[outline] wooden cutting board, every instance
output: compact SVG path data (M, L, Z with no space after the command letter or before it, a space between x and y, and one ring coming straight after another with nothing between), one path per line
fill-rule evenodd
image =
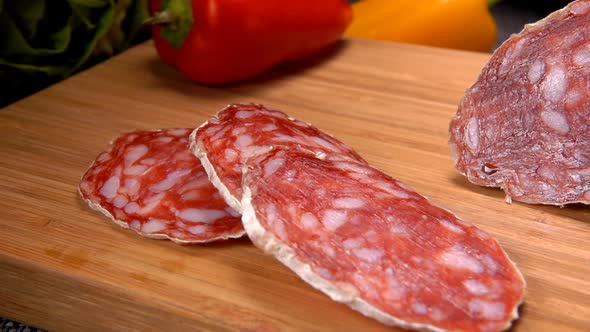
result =
M253 246L247 238L205 245L181 246L168 241L146 239L117 226L87 207L77 194L78 180L95 157L119 134L136 129L196 126L227 104L235 102L257 102L282 109L294 117L313 124L351 145L373 165L411 185L419 192L494 235L523 272L528 284L526 302L513 331L587 331L590 327L590 210L588 206L555 207L505 203L502 191L474 186L454 171L447 145L447 125L463 92L474 81L489 55L362 40L350 40L309 59L281 67L251 82L212 89L191 83L159 61L150 41L0 111L0 316L17 319L51 331L160 330L259 331L395 331L338 303L305 284L294 273Z

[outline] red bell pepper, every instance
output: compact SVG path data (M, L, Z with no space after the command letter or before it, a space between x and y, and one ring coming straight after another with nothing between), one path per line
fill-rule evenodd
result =
M218 84L246 79L262 72L278 64L305 56L317 51L338 39L352 20L352 12L347 0L298 0L294 1L276 0L150 0L150 11L153 15L152 26L153 39L158 53L163 61L173 65L193 81L209 84Z

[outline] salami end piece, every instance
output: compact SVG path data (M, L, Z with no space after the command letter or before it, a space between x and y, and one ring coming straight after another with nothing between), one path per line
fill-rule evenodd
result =
M192 132L190 142L191 149L200 160L209 175L211 181L220 192L228 204L237 211L241 211L240 201L242 194L242 173L241 166L248 157L262 153L274 146L300 147L318 153L339 153L360 161L364 161L354 150L335 138L306 123L289 117L281 111L269 109L259 104L234 104L225 108L211 119Z
M509 327L512 320L518 317L517 308L523 300L525 285L523 277L495 239L482 230L463 222L452 213L436 206L404 184L362 162L336 155L319 155L298 149L275 148L271 152L248 159L244 172L242 206L244 227L252 241L294 271L304 280L336 301L345 303L354 309L385 324L426 331L500 331Z
M198 160L188 148L188 136L192 129L178 128L150 131L138 131L125 134L115 140L107 151L101 153L83 176L79 185L79 192L90 207L101 212L121 227L131 229L143 236L152 238L169 239L178 243L196 243L240 237L245 233L238 214L226 204L220 194L209 181L205 171Z
M509 39L496 50L473 86L466 91L450 124L450 145L456 169L473 183L478 185L502 188L506 193L508 203L513 200L528 203L559 205L574 203L590 204L590 76L590 0L578 0L555 12L537 23L525 26L523 31Z

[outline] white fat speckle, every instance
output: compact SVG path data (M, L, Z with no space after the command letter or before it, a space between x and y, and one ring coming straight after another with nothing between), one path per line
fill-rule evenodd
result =
M425 315L428 311L428 309L426 305L420 302L415 302L410 306L412 306L412 310L417 314L421 315Z
M511 67L514 62L513 60L521 51L523 46L526 42L526 38L519 38L515 43L510 46L506 52L500 67L499 75L504 75Z
M405 235L403 236L409 235L407 228L405 226L398 224L394 225L392 225L390 229L391 233L395 235ZM389 220L389 217L388 218Z
M334 248L328 245L323 245L324 252L330 257L335 258L336 256L336 254Z
M278 214L277 209L275 205L271 203L272 204L268 204L266 208L266 213L267 221L270 225L271 224L276 220L278 219Z
M235 113L235 117L241 119L245 119L250 117L254 115L256 113L251 111L246 111L242 110Z
M331 151L338 151L338 148L337 148L332 144L326 140L320 137L314 136L311 137L311 141L312 140L319 145Z
M411 197L409 194L401 190L396 189L392 184L384 182L378 182L374 183L374 186L383 190L387 192L400 199L407 199Z
M565 103L566 103L566 106L572 106L579 102L582 99L583 93L582 94L579 90L573 89L572 89L567 92Z
M233 136L237 136L247 131L246 127L235 127L237 128L232 129L231 133Z
M476 280L470 279L463 281L463 283L464 287L472 294L478 296L486 294L489 292L489 288L484 284Z
M572 4L570 8L570 12L576 15L584 15L590 8L590 4L586 2L580 1Z
M330 231L334 231L344 224L347 220L347 216L345 212L329 209L324 212L321 219L324 226Z
M373 173L373 171L366 167L364 167L356 163L350 162L335 162L333 167L346 171L363 174L369 174Z
M139 231L141 228L141 224L139 220L135 220L134 218L129 224L129 226L131 229Z
M206 136L210 136L213 135L219 131L222 127L214 125L210 123L207 125L210 126L203 131ZM198 132L200 135L201 130L199 130Z
M274 124L270 123L272 124L267 124L263 126L261 130L264 132L273 131L279 128Z
M194 222L211 223L227 215L225 211L221 210L206 209L189 208L182 210L178 213L178 217L186 221Z
M352 249L357 248L364 244L365 242L365 240L364 239L359 237L360 238L356 238L346 239L346 240L342 242L343 247L347 249Z
M358 198L350 197L343 197L334 200L333 205L335 208L350 209L355 209L363 207L366 203L364 201Z
M403 298L405 294L405 290L401 289L394 288L390 288L386 290L383 295L389 301L397 301Z
M467 124L465 130L465 141L467 145L471 151L477 151L479 143L479 130L478 123L476 118L471 118Z
M378 234L375 230L367 230L363 235L366 241L373 243L377 241L379 237Z
M289 120L294 124L300 127L303 127L306 128L310 126L306 123L302 121L289 117Z
M476 228L474 232L480 239L490 239L491 237L487 232L481 229L477 228Z
M181 170L176 170L168 174L165 179L155 184L150 187L151 191L155 193L159 193L168 190L178 183L184 176L190 174L191 170L189 169L183 169Z
M312 214L308 212L307 212L302 215L301 220L302 227L309 230L316 229L317 229L319 223L318 222L317 218Z
M199 176L197 175L195 179L183 185L178 191L179 193L183 193L190 190L197 189L202 187L207 186L211 183L210 182L206 176Z
M148 148L146 145L140 144L141 145L137 145L129 147L126 152L124 157L125 161L128 165L132 165L134 163L148 152Z
M174 139L171 137L166 136L163 136L159 137L154 140L155 142L164 143L168 143L172 141Z
M273 159L268 162L264 165L264 177L268 177L275 173L279 168L283 167L285 163L285 159L281 158L276 158L278 159Z
M248 135L242 135L238 136L235 142L236 144L239 148L243 148L249 146L253 141L252 137Z
M301 140L295 137L279 133L275 133L275 134L273 137L273 141L277 142L288 143L294 143L298 144L301 143Z
M141 159L140 163L144 165L148 165L151 166L157 163L158 161L156 159L152 158Z
M443 219L439 221L444 227L451 231L459 234L463 234L465 233L463 229L457 225L445 219Z
M209 140L211 142L220 142L221 144L221 138L227 134L229 132L230 128L229 126L227 127L223 127L212 136Z
M233 217L240 217L241 215L241 214L230 207L229 206L224 209L226 212L227 213Z
M580 67L586 66L590 66L590 43L586 43L586 44L582 46L577 48L577 49L573 55L573 60L574 64Z
M555 66L547 73L545 78L541 84L541 89L544 97L551 102L558 103L565 93L567 89L567 76L566 72L563 68L558 66Z
M430 316L433 320L438 321L439 321L443 320L446 316L443 312L443 311L437 308L432 308L431 311Z
M361 273L356 273L352 276L355 286L357 286L359 290L365 293L365 296L362 298L376 298L379 296L378 295L373 284L371 283L370 282L369 278L364 277Z
M176 153L174 157L179 161L193 161L195 160L195 156L193 154L190 150L186 150L183 152Z
M547 179L551 179L555 177L556 175L553 169L550 167L546 165L540 165L536 171L537 175L538 174L542 177Z
M183 128L173 128L175 129L170 129L165 132L170 135L179 137L188 135L190 130Z
M355 256L367 262L372 263L378 263L384 255L384 251L378 249L362 248L356 248L352 250L352 251Z
M292 169L291 169L287 171L286 172L285 174L287 179L290 180L294 179L294 178L297 174L296 170Z
M240 149L240 156L241 160L245 160L260 153L262 153L268 151L269 149L268 147L253 145L255 146L251 146L245 147ZM236 164L236 169L241 170L241 166L238 164Z
M491 320L502 320L505 316L505 304L501 302L490 302L478 299L474 299L469 302L468 307L472 315L476 317Z
M499 265L491 256L487 255L482 256L483 262L487 269L489 274L491 275L495 275L499 268Z
M144 233L153 233L161 231L167 228L166 223L166 222L162 220L153 218L151 218L141 227L141 231Z
M85 195L89 195L93 190L93 186L91 186L89 182L86 181L88 180L83 180L85 181L80 182L80 188L81 192L85 194Z
M117 195L113 201L113 205L118 208L122 208L128 203L128 199L125 196Z
M449 144L450 150L450 155L455 164L456 164L459 158L458 149L456 144L452 143Z
M279 239L285 241L288 239L288 235L283 222L281 219L276 219L273 224L274 230Z
M558 112L549 110L544 110L546 111L541 112L541 117L543 121L547 126L560 133L564 134L568 133L570 129L569 126L568 121L566 117L563 113Z
M166 196L166 192L162 192L152 196L144 200L145 205L138 211L137 212L142 215L144 215L150 212L160 204L162 199Z
M318 267L319 268L314 268L315 272L320 276L325 279L329 279L328 280L332 278L332 275L330 271L324 268Z
M468 270L472 272L480 274L484 272L484 268L482 264L476 259L465 252L464 248L458 246L454 246L443 253L438 259L445 265L452 268L464 270Z
M226 161L230 162L234 162L238 160L239 155L235 150L231 149L226 149L224 152L224 156Z
M132 176L140 175L148 169L148 167L144 165L136 165L134 166L128 167L124 169L123 174L128 175L134 175Z
M104 152L99 155L96 160L97 160L97 162L101 163L106 161L112 159L110 153Z
M100 190L100 194L106 198L111 199L115 197L120 186L120 181L119 177L115 176L112 176L104 183Z
M189 232L196 235L200 235L206 232L206 231L208 227L204 225L197 225L189 228L188 229Z
M541 78L545 71L545 64L543 60L539 59L537 59L529 68L528 74L528 78L529 82L533 84L537 82Z
M181 196L181 200L186 201L196 200L200 198L201 196L201 194L199 190L193 190L183 193Z
M127 204L124 209L125 213L130 214L136 213L139 209L139 205L135 202L131 202Z

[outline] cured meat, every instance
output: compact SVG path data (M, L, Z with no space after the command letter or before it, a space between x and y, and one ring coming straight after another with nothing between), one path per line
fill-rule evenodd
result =
M468 178L473 184L502 188L506 193L506 200L558 205L578 202L590 205L590 76L590 0L574 2L534 24L526 26L522 32L513 36L497 49L473 86L469 88L459 104L457 113L450 123L450 144L457 170Z
M248 160L243 182L243 223L248 235L257 246L272 254L307 282L332 298L386 324L429 331L499 331L508 327L517 316L517 307L522 302L525 286L523 277L496 241L485 232L462 221L450 212L436 206L407 186L362 162L336 155L318 155L297 149L278 148Z
M224 201L219 193L208 180L206 173L198 160L188 148L188 136L191 129L174 128L154 131L138 131L125 134L115 140L108 150L100 154L84 175L79 185L79 191L90 207L101 212L122 227L131 229L143 236L154 238L167 238L178 243L194 243L239 237L245 234L239 216Z
M191 149L200 160L207 171L213 184L221 192L227 203L237 211L241 211L240 200L242 193L241 183L242 179L242 164L249 157L268 150L271 146L281 146L302 147L318 153L336 152L360 161L364 161L355 151L340 141L310 125L289 117L281 111L268 109L261 105L255 104L235 104L229 106L194 131L191 135Z

